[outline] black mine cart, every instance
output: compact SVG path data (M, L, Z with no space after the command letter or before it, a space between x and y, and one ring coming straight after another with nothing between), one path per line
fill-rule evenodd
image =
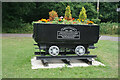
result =
M34 23L33 26L34 26L33 33L33 37L35 41L36 43L38 43L33 45L37 45L39 50L39 52L35 52L36 58L36 59L40 60L38 59L42 60L45 65L47 65L47 61L49 61L49 59L60 59L64 61L65 62L70 64L70 59L82 59L86 61L86 60L90 62L92 58L94 58L97 56L95 55L87 55L91 52L88 51L88 49L95 49L94 44L98 42L99 36L99 25L88 25L70 24L57 24L39 23Z

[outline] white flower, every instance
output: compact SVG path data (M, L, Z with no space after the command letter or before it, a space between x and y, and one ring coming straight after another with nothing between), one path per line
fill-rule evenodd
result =
M64 17L62 16L59 18L62 19Z

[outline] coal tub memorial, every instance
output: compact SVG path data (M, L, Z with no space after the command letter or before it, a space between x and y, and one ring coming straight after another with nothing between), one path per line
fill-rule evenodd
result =
M89 55L90 51L89 53L88 49L95 49L94 44L98 42L99 38L99 25L95 24L91 21L82 16L81 18L79 15L79 20L78 18L77 20L73 18L69 15L70 16L66 16L67 11L69 7L70 6L67 6L64 18L58 18L57 13L54 11L49 12L49 19L42 19L38 21L34 21L33 24L34 29L33 30L33 38L37 44L33 44L37 46L38 46L39 52L35 52L36 58L37 60L41 60L44 65L47 66L48 66L48 64L49 60L54 59L59 59L63 61L64 63L69 64L71 59L79 59L89 63L92 64L92 58L96 58L98 56L96 55ZM54 16L51 16L51 14L54 14ZM83 12L84 8L84 6L82 9ZM80 16L82 13L80 12L81 13ZM69 11L68 12L69 14Z

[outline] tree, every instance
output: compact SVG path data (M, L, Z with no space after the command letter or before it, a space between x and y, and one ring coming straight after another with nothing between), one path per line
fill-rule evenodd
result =
M100 13L100 18L102 22L117 22L118 20L118 13L116 11L117 7L118 9L118 4L120 3L117 2L100 2L100 8L99 13L100 11L99 15Z
M72 18L70 7L71 6L67 6L66 8L65 15L65 19L67 20L71 20Z
M82 11L80 12L79 17L80 20L84 20L88 18L87 17L86 11L84 7L82 7Z
M27 17L24 15L27 15L31 10L32 9L35 7L35 3L25 2L26 3L18 2L6 2L1 4L4 6L2 6L3 10L2 8L3 18L2 16L3 21L3 25L4 27L2 28L16 28L23 27L25 20Z

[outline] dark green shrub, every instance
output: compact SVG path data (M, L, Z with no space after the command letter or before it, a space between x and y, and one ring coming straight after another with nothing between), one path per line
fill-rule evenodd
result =
M98 19L90 19L96 24L100 24L100 21L102 20Z
M119 32L120 27L119 29L118 24L118 23L103 23L99 24L100 26L100 34L110 34L110 35L114 34L118 34ZM120 23L119 24L120 26Z
M28 23L24 23L24 26L15 28L11 28L7 27L6 29L6 27L2 29L2 33L33 33L33 26L32 25Z

